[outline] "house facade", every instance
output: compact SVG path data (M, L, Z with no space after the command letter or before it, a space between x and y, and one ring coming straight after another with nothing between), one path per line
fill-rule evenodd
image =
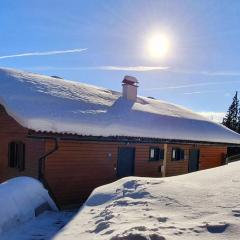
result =
M86 199L94 188L109 183L126 176L163 177L177 175L219 166L225 164L225 160L228 146L240 144L240 139L239 135L219 125L198 117L186 110L166 103L160 105L160 109L156 107L159 103L155 100L142 99L136 95L137 81L132 78L124 78L123 86L125 97L124 104L119 107L115 104L122 97L120 93L109 92L103 88L96 93L96 89L89 88L83 93L84 85L72 83L66 86L64 80L47 78L45 81L41 76L7 70L1 70L0 75L0 83L7 93L0 93L0 182L18 176L31 176L40 179L49 190L59 206L78 205ZM178 121L172 123L172 132L168 130L163 137L160 133L158 138L155 134L164 119L166 129L170 121ZM109 102L112 95L117 96L105 111L99 102L103 99ZM70 124L63 118L65 109L72 114L69 118ZM142 123L146 122L145 131L138 127L138 118ZM112 116L115 124L106 121L102 114L107 114L107 120ZM108 134L112 128L112 132L121 130L123 134ZM107 134L101 134L99 124ZM80 95L73 96L78 90ZM186 131L189 138L184 137ZM165 112L170 110L171 115ZM102 98L96 100L95 96ZM43 104L41 108L38 101ZM75 131L69 129L73 126ZM74 85L74 91L70 88ZM163 127L159 131L164 132ZM82 101L87 104L83 106ZM139 105L135 106L137 100ZM180 115L183 111L184 117ZM147 123L152 122L152 126Z

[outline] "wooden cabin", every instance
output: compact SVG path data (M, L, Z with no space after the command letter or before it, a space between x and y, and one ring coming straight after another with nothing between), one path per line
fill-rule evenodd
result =
M134 78L126 76L123 81L123 93L75 82L29 73L6 69L0 69L0 182L18 176L31 176L40 179L49 190L59 206L74 205L79 205L87 198L93 189L101 185L109 183L126 176L163 177L177 175L224 165L228 146L238 146L240 142L240 135L189 110L163 101L137 96L138 81Z

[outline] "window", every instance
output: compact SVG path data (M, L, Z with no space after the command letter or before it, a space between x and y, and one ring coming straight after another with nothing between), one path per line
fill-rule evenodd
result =
M25 144L21 142L11 142L10 144L9 142L8 151L9 161L8 163L9 167L18 169L19 171L23 171L25 167Z
M184 150L185 149L177 148L173 148L172 151L172 160L178 161L179 160L184 160L185 155Z
M150 154L149 159L150 161L154 161L163 160L164 158L164 149L159 148L155 147L151 147L150 150Z

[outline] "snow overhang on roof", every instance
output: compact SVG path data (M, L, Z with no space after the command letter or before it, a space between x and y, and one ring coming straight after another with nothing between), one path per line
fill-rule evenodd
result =
M240 144L240 135L219 124L213 122L185 108L166 102L149 98L138 96L135 102L122 98L122 94L118 92L98 87L71 81L40 75L7 69L0 69L0 102L11 116L24 127L37 131L76 134L86 136L126 136L148 138L211 142L223 143Z

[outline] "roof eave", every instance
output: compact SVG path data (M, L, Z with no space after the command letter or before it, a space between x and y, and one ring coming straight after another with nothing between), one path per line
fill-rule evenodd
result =
M29 130L28 133L28 137L31 138L35 138L48 139L57 138L61 140L87 141L95 141L108 142L131 143L153 144L186 144L217 145L238 146L240 146L238 143L220 142L209 141L191 140L171 139L155 138L142 137L122 136L97 136L83 135L64 133L43 132L39 131Z

